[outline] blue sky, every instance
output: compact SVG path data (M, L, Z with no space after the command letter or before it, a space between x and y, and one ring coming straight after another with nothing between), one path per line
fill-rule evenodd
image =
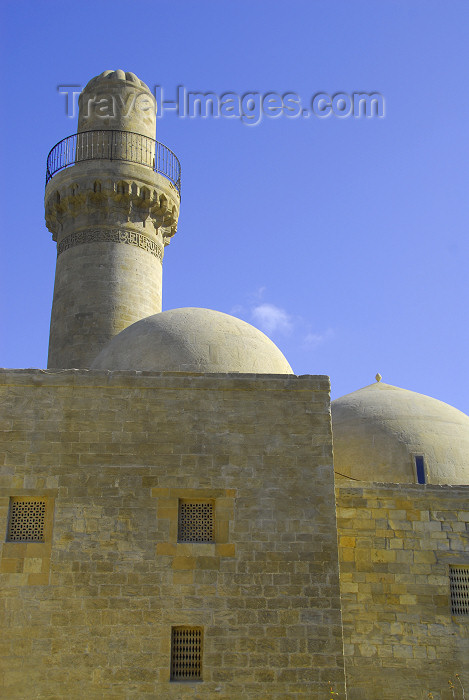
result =
M173 99L179 84L194 92L297 93L305 106L316 93L380 92L386 99L384 119L267 117L254 127L236 119L183 119L170 112L158 121L158 138L175 151L182 163L183 195L178 231L164 257L164 309L186 306L208 307L235 314L263 329L282 349L297 374L330 374L334 398L371 383L379 370L386 382L439 398L469 413L468 236L469 116L468 77L469 57L467 0L316 0L127 2L9 1L2 3L1 45L3 72L1 123L2 179L1 366L45 368L56 250L43 221L43 191L46 154L55 143L76 130L76 119L68 117L57 85L82 85L106 68L133 71L151 87L162 84L167 99Z

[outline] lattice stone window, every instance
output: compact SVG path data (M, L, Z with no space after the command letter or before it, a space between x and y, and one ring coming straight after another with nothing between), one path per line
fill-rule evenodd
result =
M451 607L453 615L469 615L469 566L450 566L449 572L450 578Z
M197 500L193 501L184 499L179 499L178 518L178 542L214 542L214 502L210 500Z
M172 627L171 642L171 681L193 681L202 680L202 651L203 631L201 627L178 626Z
M46 509L46 501L42 499L33 499L11 498L10 505L9 518L7 536L7 540L13 542L44 542L45 519Z

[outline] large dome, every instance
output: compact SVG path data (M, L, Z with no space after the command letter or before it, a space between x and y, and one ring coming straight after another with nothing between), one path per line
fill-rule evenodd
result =
M235 372L248 373L293 374L292 369L281 352L271 340L260 331L242 320L220 312L199 308L182 308L162 312L138 321L115 336L100 353L92 364L92 369L125 370L176 371L212 373L226 373Z
M338 474L369 482L416 483L418 479L416 457L421 457L419 468L424 469L426 482L436 484L469 484L469 417L453 407L433 398L378 382L331 402L335 469Z

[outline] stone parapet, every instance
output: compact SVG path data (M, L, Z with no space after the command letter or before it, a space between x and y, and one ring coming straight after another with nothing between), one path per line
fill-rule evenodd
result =
M48 182L45 193L45 221L54 241L59 241L70 233L97 225L145 228L147 235L162 236L165 245L169 244L169 239L176 233L180 202L179 194L173 184L165 177L140 164L120 161L91 160L84 161L59 172Z

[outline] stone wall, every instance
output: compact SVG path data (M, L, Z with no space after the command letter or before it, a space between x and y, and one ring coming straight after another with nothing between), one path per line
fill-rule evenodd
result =
M469 565L468 533L469 529L469 487L422 485L357 485L338 485L336 492L339 541L340 572L348 696L350 700L427 700L431 691L433 699L463 697L455 677L459 673L468 694L469 687L469 617L451 615L449 566ZM456 685L454 697L448 683L450 678Z
M324 377L162 374L135 372L4 370L0 372L1 429L0 456L1 465L0 526L5 533L11 497L44 497L54 524L44 543L7 542L2 545L0 569L2 619L0 694L6 698L220 698L319 699L328 697L328 680L340 698L344 698L343 646L340 609L328 380ZM203 627L203 682L170 682L171 626L190 625ZM178 502L180 498L212 499L216 525L213 543L178 543Z

